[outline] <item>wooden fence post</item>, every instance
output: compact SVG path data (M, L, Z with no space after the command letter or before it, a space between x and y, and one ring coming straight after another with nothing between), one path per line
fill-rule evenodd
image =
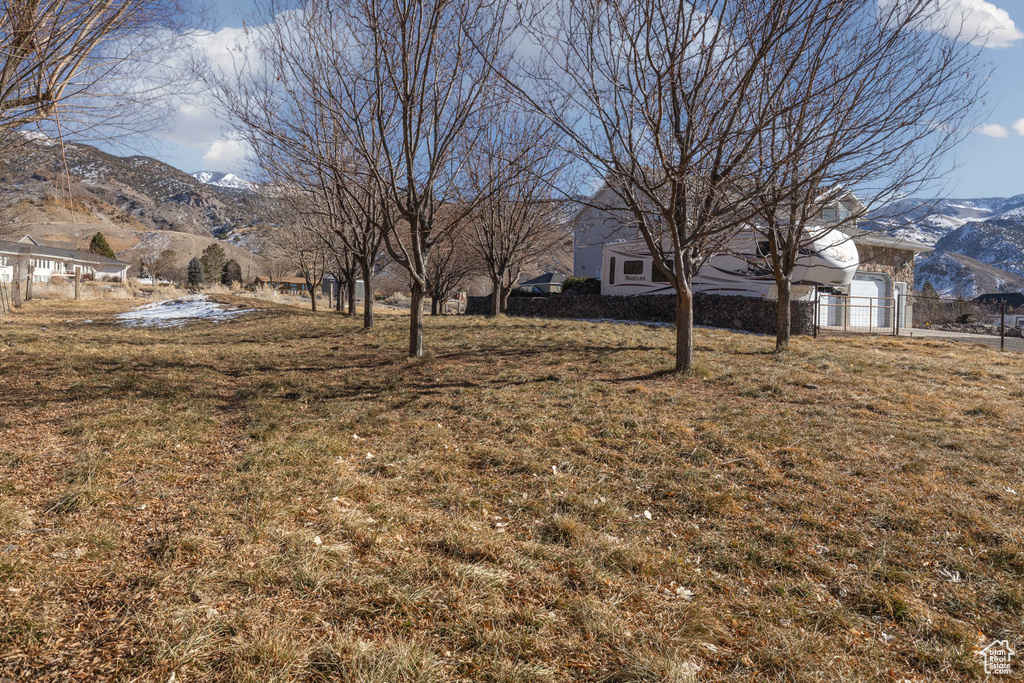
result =
M75 270L74 295L75 300L77 301L80 299L81 267L76 267Z
M22 308L21 275L21 259L19 256L15 261L13 267L13 275L12 279L13 289L13 304L15 308Z

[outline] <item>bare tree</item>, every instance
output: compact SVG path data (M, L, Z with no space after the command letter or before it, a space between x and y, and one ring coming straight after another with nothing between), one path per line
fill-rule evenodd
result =
M808 40L794 38L779 45L779 50L800 51L797 66L783 78L769 61L764 73L765 91L779 91L774 121L759 130L750 183L759 211L754 229L762 235L762 254L775 278L778 295L776 351L786 351L790 341L792 280L801 256L834 242L849 239L841 230L855 224L865 211L885 205L897 197L933 187L947 169L942 160L970 128L963 126L982 99L980 89L985 76L977 49L969 45L980 36L918 30L924 25L937 26L940 8L929 0L913 0L879 5L875 0L860 0L837 4L822 0L806 15ZM841 203L856 188L858 203L856 211L846 212Z
M324 236L328 256L326 268L326 273L334 279L337 287L335 305L335 310L339 313L343 312L345 307L342 300L342 286L347 296L347 315L355 316L356 288L360 266L359 261L345 245L335 231L331 230Z
M777 116L778 88L798 67L809 15L815 11L820 0L709 0L698 7L686 1L631 0L609 3L568 0L529 19L531 33L542 54L536 62L524 65L518 87L523 98L554 121L573 142L577 158L591 167L628 211L663 277L673 286L676 298L676 371L687 371L693 363L693 279L702 264L758 212L741 181L753 164L759 132ZM762 78L770 63L776 82ZM541 73L539 86L532 75Z
M348 38L339 59L331 61L338 67L320 80L340 85L339 108L344 137L351 143L368 175L372 192L394 211L383 234L390 256L409 273L411 284L409 355L421 356L423 352L423 301L429 281L428 267L432 249L442 237L453 230L475 206L465 200L459 183L463 180L460 144L485 102L496 68L500 68L504 44L512 30L499 2L461 2L457 0L353 0L342 7ZM336 31L325 31L314 37L313 51L339 50ZM330 6L326 1L313 5Z
M277 228L276 239L281 247L286 251L286 260L292 267L294 272L303 279L311 299L311 309L314 314L318 313L317 295L322 286L328 266L328 254L324 244L323 235L327 228L307 218L300 217L296 220Z
M183 11L181 4L172 0L5 0L0 18L0 138L29 124L50 121L61 115L64 125L91 128L123 124L144 115L149 123L159 107L151 101L154 89L167 86L165 72L158 73L156 62L170 50L175 33L192 14ZM130 130L143 130L137 125Z
M560 151L558 130L546 118L524 112L509 101L488 116L466 151L467 190L477 198L477 205L469 220L468 242L482 263L492 286L492 316L506 311L508 297L525 264L548 254L565 240L566 231L562 213L564 203L556 198L558 186L566 173L568 158Z
M172 249L164 248L155 243L150 245L140 253L139 258L140 266L147 271L154 285L163 276L167 276L173 266L176 254Z
M340 76L347 72L345 39L348 29L340 12L340 1L316 0L303 12L287 12L287 3L269 0L258 7L264 24L253 37L253 46L259 57L257 65L243 60L228 73L208 70L206 77L215 95L253 151L253 158L269 183L302 193L306 200L297 208L330 227L338 239L330 241L360 265L366 294L363 311L364 329L374 327L373 282L377 260L382 250L389 212L352 142L345 137L346 124L339 118L345 113L335 105L342 97Z
M479 260L475 258L468 244L467 228L461 226L444 234L435 245L432 255L427 267L427 290L431 299L431 315L435 316L444 313L444 303L463 287L468 280L478 274Z

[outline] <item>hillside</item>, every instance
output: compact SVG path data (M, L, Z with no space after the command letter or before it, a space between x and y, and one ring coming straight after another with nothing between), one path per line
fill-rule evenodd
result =
M984 679L977 650L993 640L1017 636L1024 607L1020 446L1024 438L1024 356L956 343L887 338L795 338L791 353L775 357L770 339L720 330L696 330L699 371L686 378L670 375L673 330L567 321L452 317L426 319L428 358L400 361L409 330L405 316L380 316L374 335L359 333L359 321L232 297L230 304L261 308L227 323L197 323L183 329L124 329L114 321L132 302L34 302L2 329L0 416L0 679L43 683L69 680L177 681L552 682L978 681Z
M993 267L964 255L950 251L941 251L926 255L915 265L915 281L920 288L928 281L941 296L956 297L972 299L982 294L995 293L1024 292L1024 278L1020 275Z
M228 257L243 262L259 263L260 225L256 196L249 190L206 183L155 159L140 156L118 157L84 144L66 143L63 149L71 179L63 174L62 147L47 138L36 136L28 138L0 163L0 206L4 207L0 234L11 239L27 234L42 240L85 246L97 229L103 232L121 259L133 262L141 251L153 248L174 250L179 268L219 237Z
M910 198L895 202L869 216L862 227L881 230L909 240L933 246L935 251L919 258L915 272L915 281L918 287L929 281L941 294L974 296L982 293L1024 291L1024 229L1024 194L1006 198L949 199L937 201Z

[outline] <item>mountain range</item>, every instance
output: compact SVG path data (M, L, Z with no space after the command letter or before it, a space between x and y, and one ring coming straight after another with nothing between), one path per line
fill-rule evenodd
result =
M993 197L987 198L930 200L909 198L897 201L870 215L864 227L884 230L899 237L933 247L934 251L920 255L915 268L915 285L919 290L927 281L942 295L969 298L988 293L1024 292L1024 194L1006 198Z

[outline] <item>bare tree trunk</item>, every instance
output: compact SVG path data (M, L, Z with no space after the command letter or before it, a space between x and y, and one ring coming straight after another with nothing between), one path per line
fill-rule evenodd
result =
M438 297L432 294L431 299L431 316L438 316Z
M363 275L364 289L364 297L363 328L368 330L374 327L373 273L373 264L365 260L360 260L360 266ZM353 283L353 292L352 301L354 301L354 295L355 287Z
M512 290L512 287L501 287L500 308L500 312L503 314L507 314L508 308L508 300Z
M492 279L491 312L491 317L496 317L500 315L502 311L502 292L501 281Z
M75 272L74 297L76 301L80 299L81 270L76 267ZM154 276L154 283L156 282L156 278Z
M348 315L354 317L356 309L356 281L351 281L348 287Z
M791 280L789 276L781 274L776 279L778 293L777 302L776 354L788 351L791 334L792 315L791 310Z
M28 275L26 279L25 300L28 301L32 299L32 295L34 271L35 267L31 263L28 267Z
M424 292L422 284L413 279L411 290L410 333L409 356L418 358L423 356L423 308Z
M688 372L692 365L693 349L693 295L688 283L683 285L677 292L676 299L676 350L675 371L683 373Z
M338 314L343 312L343 307L342 286L340 280L336 280L335 284L336 288L335 295L335 310ZM348 283L345 287L349 287Z
M313 314L316 315L318 311L317 310L317 301L316 292L312 284L307 281L307 286L309 291L311 302L311 309Z

